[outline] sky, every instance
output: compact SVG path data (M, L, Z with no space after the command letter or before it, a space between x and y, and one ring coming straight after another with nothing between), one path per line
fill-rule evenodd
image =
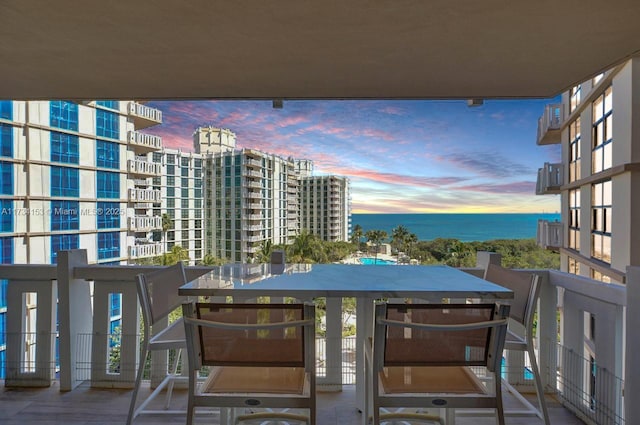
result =
M480 107L468 107L465 100L430 101L406 100L342 100L284 101L283 109L273 109L271 101L154 101L147 104L163 111L163 125L149 128L149 132L161 136L165 147L193 151L193 131L201 125L231 129L236 135L237 147L256 149L282 156L313 160L315 175L332 174L349 177L351 185L353 213L522 213L557 212L560 206L559 195L535 196L536 172L546 162L561 162L560 145L536 146L537 122L547 104L557 102L557 98L532 100L486 100Z

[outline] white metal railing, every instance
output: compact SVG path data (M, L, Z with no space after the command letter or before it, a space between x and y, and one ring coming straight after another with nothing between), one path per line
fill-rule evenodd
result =
M261 187L262 189L262 184L263 183L246 179L245 178L244 185L245 187L256 188L260 189Z
M560 134L556 131L560 130L563 118L563 104L550 104L545 106L544 114L538 119L537 142L539 145L555 143L560 143Z
M260 174L260 172L248 169L245 169L245 171L243 173L244 176L248 176L252 177L261 178L263 177L261 172Z
M560 249L563 245L563 223L556 221L551 222L551 221L539 219L537 225L536 241L538 246L544 249Z
M153 189L146 189L130 188L128 191L128 198L130 202L143 202L160 203L162 198L161 197L161 191Z
M162 123L162 111L147 106L136 102L129 102L128 107L128 114L136 117L143 118L147 120L152 121L156 123Z
M129 230L133 231L154 230L162 228L162 218L159 216L136 216L132 217L129 217Z
M128 131L128 143L135 147L142 148L146 151L157 151L162 149L162 139L160 136L142 133L137 131Z
M260 167L262 166L262 162L259 160L257 160L245 158L242 162L245 165L249 166Z
M549 164L551 163L545 163L543 168L538 169L538 172L536 186L536 194L539 195L560 193L560 188L564 183L564 165L560 163Z
M133 259L138 258L142 258L158 256L163 253L163 247L162 243L152 243L148 244L144 244L129 246L128 249L129 258Z
M127 165L127 171L132 174L140 174L154 176L162 176L162 168L161 164L142 160L135 160L128 160Z
M87 378L97 387L132 387L138 352L138 308L134 279L137 273L153 270L154 267L88 265L85 250L59 252L57 265L0 265L0 279L8 279L6 333L6 386L50 386L58 372L61 390L70 390ZM640 384L636 379L635 350L638 344L634 328L625 334L625 321L640 315L638 303L627 301L628 297L637 298L640 294L629 295L626 289L640 287L640 268L629 267L626 275L627 285L608 284L554 270L533 270L542 279L537 317L536 347L543 383L549 392L556 392L563 403L589 424L636 424L639 392L633 390ZM346 347L347 341L336 335L336 329L341 329L341 302L327 298L327 329L326 348L319 373L326 375L329 383L348 383L351 375L353 350ZM116 368L110 358L113 335L109 327L113 311L110 305L111 294L120 294L120 335L117 340L119 356ZM531 379L521 373L509 373L507 379L515 379L514 386L530 388ZM510 370L526 370L526 358L508 357ZM187 267L187 273L190 280L210 269L200 267ZM166 357L152 360L152 369L159 370L166 362ZM161 243L130 247L137 249L153 249ZM55 347L56 337L59 345L59 368L56 364ZM470 274L481 275L482 269L466 269ZM626 381L621 380L624 369L628 372ZM631 416L622 414L626 404ZM248 247L258 252L259 247ZM336 341L342 341L336 350Z

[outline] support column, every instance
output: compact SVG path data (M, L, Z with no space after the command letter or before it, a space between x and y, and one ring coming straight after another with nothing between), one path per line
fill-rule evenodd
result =
M330 391L341 391L342 387L342 298L328 298L326 300L326 346L325 350L326 376L321 382L323 389Z
M59 292L58 307L59 338L60 380L60 391L70 391L81 383L76 366L80 363L89 364L91 360L89 353L78 353L78 337L83 334L87 335L91 333L92 317L91 295L89 282L74 278L74 267L87 266L87 255L86 250L71 250L69 251L59 251L58 256L58 288Z
M557 333L558 327L557 316L558 292L557 288L550 283L551 275L548 273L540 274L540 286L538 312L538 324L536 337L538 345L538 364L541 376L542 384L546 391L556 393L557 383Z
M625 422L629 424L635 424L640 423L640 364L637 359L636 355L640 352L640 338L638 338L638 329L640 329L640 266L628 266L626 272L626 288L627 292L625 342L626 346L625 355L625 386L624 393L625 399L624 403L625 409Z

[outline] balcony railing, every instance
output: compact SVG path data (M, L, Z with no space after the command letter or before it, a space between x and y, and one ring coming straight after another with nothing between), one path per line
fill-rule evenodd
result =
M142 129L162 123L162 111L136 102L129 102L128 107L128 113L134 120L135 129Z
M137 273L152 271L155 267L88 265L85 250L60 251L57 265L0 265L0 279L7 279L5 386L11 387L51 386L57 379L60 390L69 391L86 380L95 388L131 388L134 382L139 346L139 310L134 280ZM554 270L535 270L541 279L535 342L543 383L548 391L556 394L560 401L588 424L640 424L640 378L637 373L639 367L635 357L640 348L636 330L640 321L640 267L627 267L626 285L608 284ZM341 298L327 298L327 344L319 351L323 362L319 370L318 384L339 386L349 382L350 373L341 373L355 366L345 355L341 329ZM523 373L507 373L505 379L522 391L532 388L531 374L524 373L528 359L515 353L507 353L505 360L507 371L519 370ZM114 293L121 294L120 315L120 333L114 337L108 328L113 311L110 301ZM151 360L151 384L167 362L159 357ZM209 270L205 267L187 267L188 279L193 279ZM110 355L115 346L119 350L118 364L114 366ZM481 255L478 268L464 270L477 276L482 274ZM35 320L25 320L25 312L35 309ZM55 356L56 337L59 348L59 367ZM139 250L161 244L131 246ZM585 329L597 330L586 337ZM257 252L259 247L249 247ZM624 370L626 379L621 379Z
M148 231L162 229L162 218L159 216L136 216L132 217L129 217L129 231Z
M135 151L141 153L145 153L153 151L157 151L162 149L162 138L159 136L147 134L136 131L128 131L128 141L129 145L133 147Z
M152 257L158 256L163 254L163 247L162 243L151 243L149 244L144 244L129 246L128 249L129 258L134 259Z
M152 189L144 189L130 188L128 191L128 197L130 202L135 202L142 203L146 202L155 203L161 203L161 191Z
M158 177L162 175L162 168L161 164L157 163L141 160L135 159L137 160L127 160L127 170L129 174L136 175L149 176Z
M564 182L564 165L560 163L549 164L551 163L545 163L543 168L538 169L536 188L536 195L555 194L560 193L560 189Z
M537 227L537 234L536 239L537 245L544 249L551 249L555 250L560 249L563 245L563 223L555 221L553 222L546 220L538 220Z
M563 104L550 104L545 107L544 114L538 119L537 144L540 145L557 144L561 142L561 136L560 131L563 118Z

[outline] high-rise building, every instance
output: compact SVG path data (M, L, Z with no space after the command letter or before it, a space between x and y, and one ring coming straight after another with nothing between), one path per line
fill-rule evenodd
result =
M163 251L170 252L174 246L179 246L186 250L190 264L197 264L204 257L203 248L204 231L203 216L203 162L200 154L172 149L164 149L160 152L154 152L154 162L162 163L162 176L153 178L153 189L161 191L163 201L160 207L155 211L155 215L170 219L170 223L165 230L154 232L154 241L163 241Z
M349 240L351 219L349 181L346 177L331 176L308 176L300 178L300 187L299 192L301 229L317 236L322 240L334 242Z
M605 282L622 283L627 265L640 265L640 170L637 166L640 155L640 118L638 105L640 101L640 59L635 58L589 80L573 87L562 95L561 104L548 105L539 121L538 144L562 144L562 163L546 164L538 172L537 194L561 194L561 223L541 222L537 236L541 245L560 250L562 270Z
M160 191L151 188L151 178L161 176L160 164L150 160L149 154L162 148L161 137L137 131L162 123L162 112L136 102L104 100L79 103L61 100L51 101L0 101L0 263L55 264L59 250L86 248L89 263L105 264L134 262L138 259L161 254L161 245L152 241L151 232L161 227L160 216L154 216L152 206L161 202ZM0 364L3 364L6 304L6 281L0 284ZM119 327L120 294L111 294L111 328ZM26 317L36 317L25 312Z

